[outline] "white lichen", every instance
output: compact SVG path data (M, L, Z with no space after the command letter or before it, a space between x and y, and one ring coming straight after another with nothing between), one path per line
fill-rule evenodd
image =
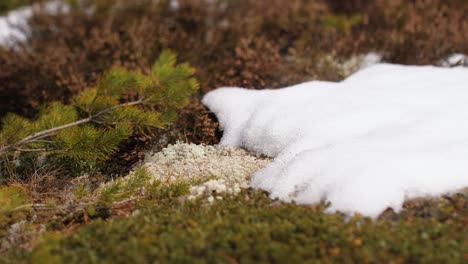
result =
M241 190L249 187L250 179L253 173L263 168L271 161L269 158L256 156L240 148L227 146L211 146L181 143L176 143L165 148L158 152L148 152L142 166L151 176L148 184L158 181L164 184L170 184L179 181L184 181L190 183L190 193L187 198L191 200L198 198L206 198L209 203L223 199L221 195L235 195L241 192ZM127 176L118 180L123 184L130 183L135 176L135 172L132 172Z
M225 194L236 195L243 189L248 188L251 175L258 170L265 167L271 160L265 158L257 157L240 148L225 146L210 146L181 143L171 145L159 152L148 154L143 165L154 178L162 182L173 182L179 180L185 180L195 184L190 187L190 192L189 199L194 199L201 196L208 197L208 201L212 202L217 199L222 199L218 194Z
M361 69L363 69L383 61L383 56L379 53L373 52L369 52L371 53L354 55L348 58L340 58L333 54L329 54L323 57L319 64L324 64L332 67L336 69L336 70L341 76L346 77Z

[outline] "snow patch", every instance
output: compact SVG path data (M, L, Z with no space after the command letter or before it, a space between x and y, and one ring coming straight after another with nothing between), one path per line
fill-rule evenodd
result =
M251 186L268 191L273 198L307 204L327 201L331 203L330 211L338 210L347 213L359 213L367 216L376 217L389 206L400 211L404 200L422 196L434 196L458 190L468 185L468 69L463 67L441 68L430 66L408 66L385 64L378 64L361 70L340 82L313 81L275 90L250 90L226 86L210 92L201 101L215 113L224 131L220 146L239 146L275 158L271 164L254 174Z
M170 0L169 5L172 10L179 10L180 6L179 0Z
M38 4L34 4L29 6L16 9L9 12L4 16L0 16L0 45L7 46L11 46L16 41L25 41L27 37L28 23L28 19L32 17L34 10L41 8L46 12L50 14L54 14L67 13L70 7L61 1L50 1L42 5Z
M379 63L383 61L383 56L379 53L374 52L370 52L362 57L361 61L360 68L361 69L367 68L371 66Z

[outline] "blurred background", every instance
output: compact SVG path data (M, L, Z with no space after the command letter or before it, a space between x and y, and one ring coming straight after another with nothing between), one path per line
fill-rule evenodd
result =
M0 0L0 7L3 23L0 29L0 117L10 111L30 117L34 116L42 102L53 100L67 101L73 95L94 83L100 73L111 66L119 65L127 67L148 69L161 50L168 48L176 52L181 61L186 61L196 68L196 76L201 85L200 91L191 104L180 116L181 120L177 127L182 129L186 140L198 143L215 143L214 130L204 108L197 100L206 92L219 86L239 86L253 88L280 87L312 79L340 80L350 73L371 53L375 60L407 64L434 64L452 53L468 53L468 0L314 0L271 0L267 1L249 0L85 0L44 1L32 0ZM197 130L209 128L209 136L192 128L201 123L206 124Z

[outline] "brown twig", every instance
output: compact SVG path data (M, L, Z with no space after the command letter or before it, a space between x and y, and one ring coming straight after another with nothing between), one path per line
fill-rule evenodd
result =
M93 121L94 119L111 111L118 108L122 107L138 105L144 103L144 98L142 97L136 101L125 103L110 107L99 112L86 118L70 123L49 129L42 131L34 133L11 145L4 147L0 149L0 156L12 151L18 150L19 147L28 144L36 142L50 136L59 131L65 129L83 124Z

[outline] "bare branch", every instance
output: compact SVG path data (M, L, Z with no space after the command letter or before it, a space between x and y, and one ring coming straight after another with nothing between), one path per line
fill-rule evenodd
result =
M30 149L25 149L20 148L16 149L17 151L22 152L42 152L51 150L50 148L46 148Z

